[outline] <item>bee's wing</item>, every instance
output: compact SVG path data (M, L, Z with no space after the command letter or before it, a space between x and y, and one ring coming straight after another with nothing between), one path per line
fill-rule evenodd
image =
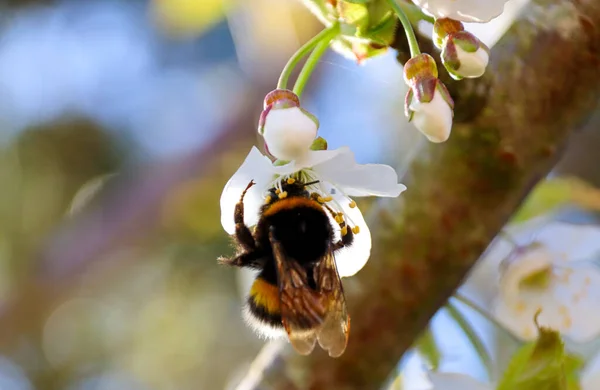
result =
M318 333L318 340L321 347L327 351L331 357L337 357L343 354L347 345L350 327L350 318L347 312L345 298L342 284L337 269L333 253L329 252L315 267L314 272L314 276L317 288L324 296L326 311L326 315L322 325Z
M280 300L280 307L282 322L291 343L299 354L307 355L311 353L316 343L317 332L324 320L327 308L325 295L316 291L309 286L307 271L293 259L286 255L281 244L270 233L270 239L277 269Z

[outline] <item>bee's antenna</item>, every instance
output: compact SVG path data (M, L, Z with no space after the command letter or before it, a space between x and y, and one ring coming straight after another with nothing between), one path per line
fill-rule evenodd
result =
M320 182L320 180L316 180L311 182L305 183L302 185L305 187L311 185L316 184Z

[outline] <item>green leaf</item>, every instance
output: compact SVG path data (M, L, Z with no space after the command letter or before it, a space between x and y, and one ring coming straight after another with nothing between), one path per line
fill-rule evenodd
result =
M571 354L567 354L565 358L564 368L567 382L567 390L581 390L580 379L580 374L585 364L584 360L580 357L576 355Z
M537 185L525 200L525 202L514 216L511 222L522 222L552 211L569 203L590 211L600 211L600 189L596 188L590 184L580 179L573 177L559 177L543 181Z
M577 389L577 387L569 387L568 382L577 382L577 373L581 366L581 362L574 357L569 357L565 352L563 342L558 332L547 328L538 326L539 334L537 340L526 344L519 349L512 358L510 363L496 390L566 390Z
M176 36L193 37L201 34L222 20L230 7L229 3L222 0L206 0L200 1L180 0L152 1L152 10L160 27L169 33Z
M371 40L375 43L381 45L388 46L394 41L395 35L397 20L394 13L390 11L390 12L378 21L378 23L370 25L368 30L364 31L361 31L361 37L363 37Z
M570 202L572 195L572 180L565 178L554 178L556 179L545 180L536 186L526 199L524 203L510 221L514 223L522 222L551 211Z
M369 13L367 5L345 1L340 1L338 4L338 9L341 19L346 23L354 26L361 30L368 28L369 22Z
M433 371L436 371L439 367L441 360L441 353L436 340L429 326L425 331L417 340L415 346L420 355L427 361Z
M373 0L368 6L369 13L371 22L370 26L371 28L376 25L381 24L384 20L389 18L390 16L395 19L396 17L394 13L387 0Z

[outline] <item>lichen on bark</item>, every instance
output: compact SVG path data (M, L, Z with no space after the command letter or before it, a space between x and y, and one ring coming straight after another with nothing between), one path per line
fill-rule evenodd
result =
M600 96L600 28L600 3L596 0L539 0L530 2L513 26L492 50L492 59L486 75L481 81L470 80L451 85L459 101L451 140L442 145L430 144L424 148L410 166L408 189L395 203L382 202L370 222L374 241L371 261L356 277L345 282L346 294L352 321L349 345L343 357L334 360L319 350L308 357L301 357L291 353L284 356L285 364L279 364L266 373L265 381L275 388L288 389L291 378L298 389L377 389L385 382L404 353L460 284L478 258L519 205L532 186L552 168L568 140L570 133L578 128ZM477 98L469 102L474 93Z

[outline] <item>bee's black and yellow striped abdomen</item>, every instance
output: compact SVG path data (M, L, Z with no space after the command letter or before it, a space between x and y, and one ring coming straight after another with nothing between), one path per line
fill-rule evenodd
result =
M250 290L246 305L246 320L257 330L266 335L273 331L279 330L283 328L281 320L279 290L276 284L271 282L260 276L259 275L254 282Z

